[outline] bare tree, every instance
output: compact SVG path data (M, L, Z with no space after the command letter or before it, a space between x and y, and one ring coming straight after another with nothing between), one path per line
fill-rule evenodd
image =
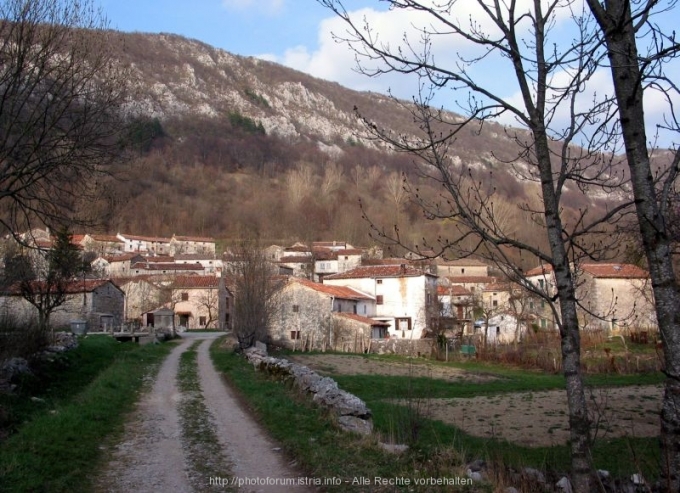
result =
M81 285L75 281L79 275L83 275L85 266L79 250L71 241L71 236L67 229L62 229L57 235L55 241L50 250L46 252L45 269L37 268L33 274L19 281L18 286L21 294L29 303L35 307L38 313L38 324L40 332L47 333L49 327L51 314L66 302L69 294L73 294L74 288Z
M197 306L202 309L206 315L206 319L205 328L218 328L212 325L218 320L219 312L219 289L209 289L203 291L196 299Z
M112 56L110 52L112 31L106 31L106 21L89 0L70 2L55 0L7 0L0 3L0 139L0 223L13 232L29 226L35 220L48 224L70 224L74 221L89 219L85 211L77 209L85 203L90 210L99 181L111 171L111 164L120 156L124 125L121 110L126 101L126 91L129 77Z
M669 75L668 63L680 56L680 47L674 32L664 32L655 21L660 15L667 16L676 3L657 0L634 2L627 0L610 0L606 2L588 0L588 4L599 26L601 41L605 45L613 82L618 111L618 126L612 132L612 136L622 135L633 190L640 234L651 277L656 307L656 314L664 346L665 371L667 376L661 418L662 475L666 491L680 491L680 292L673 264L674 241L676 243L678 178L680 171L680 149L676 143L671 162L659 172L653 172L646 129L643 96L647 90L657 91L667 103L666 129L677 133L680 129L680 122L673 102L680 91L674 76ZM638 51L638 39L643 39L647 52Z
M268 261L265 253L254 240L245 239L232 249L234 260L228 265L227 276L231 277L230 284L234 289L233 319L233 327L241 348L247 348L253 346L256 341L266 342L272 321L279 311L279 295L282 284L275 279L273 266Z
M481 256L495 263L506 276L549 304L559 330L568 405L573 486L576 491L592 490L591 429L580 362L580 336L577 313L578 301L572 267L585 258L604 259L615 254L618 238L613 227L632 209L632 201L625 194L626 175L617 172L607 136L597 130L612 119L614 101L606 96L595 97L586 90L604 55L586 12L578 11L576 2L561 0L524 2L387 0L391 10L407 9L414 31L403 34L401 43L385 42L371 22L354 19L339 0L318 0L345 21L346 30L335 37L353 47L361 71L372 76L390 72L418 75L421 89L411 104L402 102L416 123L411 134L394 134L365 119L367 132L398 150L415 156L418 178L434 183L441 192L433 197L413 185L408 191L429 219L451 223L450 235L421 246L405 245L415 250L433 249L436 255ZM543 227L544 238L523 236L522 228L508 227L506 204L501 215L493 175L461 163L456 154L456 138L461 129L473 127L478 132L486 119L511 116L522 129L507 129L505 137L514 143L518 152L512 156L495 156L496 165L505 166L519 178L540 184L540 204L537 208L529 202L515 204L515 214ZM551 267L558 288L555 296L529 282L515 259L524 256ZM477 67L489 62L497 70L503 63L513 76L520 97L504 97ZM616 201L606 210L598 211L586 206L571 215L565 215L565 192L580 194L585 205L594 191L608 193ZM454 102L466 113L461 119L434 107L434 97L443 89L463 97ZM446 53L457 52L456 59L441 63L436 45L446 39L458 43ZM374 228L382 240L404 245L399 229ZM567 44L557 37L556 29L564 19L570 22L572 38Z

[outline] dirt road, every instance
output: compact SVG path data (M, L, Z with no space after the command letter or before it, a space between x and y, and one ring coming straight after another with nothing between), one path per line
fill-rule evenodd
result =
M189 334L171 353L161 367L150 391L142 397L126 426L124 435L113 451L107 467L95 481L97 492L153 492L176 493L199 491L282 492L309 492L315 490L297 484L299 474L288 465L277 446L263 432L259 426L240 405L231 390L224 383L214 368L209 355L209 347L218 334ZM221 449L212 459L219 463L210 465L210 474L205 477L196 477L196 470L200 471L203 464L196 464L196 450L187 445L186 427L192 425L180 411L180 404L188 398L196 399L196 395L189 396L179 390L177 377L182 354L189 349L196 340L202 341L197 349L196 363L200 385L200 398L207 412L200 420L202 426L207 422Z

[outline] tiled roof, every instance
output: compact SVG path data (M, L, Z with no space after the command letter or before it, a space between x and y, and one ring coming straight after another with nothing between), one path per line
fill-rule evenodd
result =
M131 240L151 242L170 243L170 238L162 237L155 237L135 235L123 234L121 233L120 235L125 238Z
M99 242L118 243L124 243L121 239L115 236L111 235L97 235L93 234L89 236L94 240Z
M330 280L341 279L372 278L391 277L419 277L425 275L431 275L413 267L405 264L399 265L366 266L362 266L342 273L332 275L325 278Z
M290 282L295 282L311 289L337 298L353 300L371 300L375 298L349 287L325 285L320 283L316 283L306 279L298 278L292 278Z
M186 264L168 263L138 262L131 266L132 269L149 270L149 271L156 270L156 271L163 270L168 271L191 270L204 270L204 266L199 263Z
M281 258L278 262L283 264L288 263L309 263L313 260L311 256L284 256L286 257L281 257Z
M351 313L341 312L333 312L332 316L335 316L350 319L354 321L366 324L372 326L390 326L390 323L384 322L359 315Z
M141 257L139 253L130 252L132 253L124 253L117 255L110 255L102 257L109 263L127 261L132 259L136 257Z
M158 255L154 256L150 255L143 255L144 259L148 262L153 263L174 263L176 259L172 256L168 256Z
M641 279L648 278L649 274L643 269L631 264L615 263L584 263L579 266L582 271L588 273L594 277L601 278L634 278ZM532 269L525 274L527 277L551 274L554 270L550 264Z
M105 284L110 283L118 289L121 289L108 279L87 279L85 280L74 280L69 282L65 287L64 293L73 294L93 291ZM7 289L7 293L14 295L18 295L21 294L21 290L20 283L15 283ZM46 286L45 281L31 281L31 283L37 290L41 285ZM56 292L54 285L53 288L50 292Z
M213 254L201 254L197 253L195 254L178 254L174 257L178 260L216 260Z
M362 259L362 265L366 266L387 265L392 265L411 264L412 262L411 260L402 258L386 258L382 259Z
M548 265L542 265L535 268L531 269L525 273L525 276L529 277L542 275L546 275L552 273L553 271L552 265L546 264Z
M313 249L314 247L329 248L334 248L341 247L345 248L347 244L343 241L316 241L312 243Z
M218 288L220 283L220 278L213 276L202 276L197 275L193 276L179 276L175 277L171 285L172 288L177 289L204 288Z
M581 264L580 269L597 278L618 278L641 279L645 279L649 277L648 272L632 264L608 263L602 264Z
M308 247L300 245L301 246L293 246L285 248L284 251L289 252L310 252L310 250Z
M182 241L210 243L214 243L215 239L211 237L186 236L178 236L176 235L172 237L177 241Z
M494 283L497 281L497 277L488 276L447 276L448 281L453 285L460 284L487 284Z
M437 286L437 294L441 296L449 295L454 296L469 296L473 294L467 289L461 286L455 285L450 286Z
M476 259L466 258L461 259L449 260L437 259L436 263L439 265L450 266L471 266L488 267L488 265L483 262Z
M507 292L511 291L511 284L508 282L498 282L496 283L488 284L484 289L484 291L502 291Z

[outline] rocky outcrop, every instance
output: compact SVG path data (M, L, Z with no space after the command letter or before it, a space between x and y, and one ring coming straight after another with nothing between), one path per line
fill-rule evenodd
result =
M260 348L250 348L244 352L245 356L256 368L282 380L291 380L295 387L312 396L312 400L319 405L332 411L337 417L339 426L344 430L366 435L371 433L373 428L371 411L361 399L339 388L336 382L332 378L322 376L305 366L282 359L267 356L266 352Z

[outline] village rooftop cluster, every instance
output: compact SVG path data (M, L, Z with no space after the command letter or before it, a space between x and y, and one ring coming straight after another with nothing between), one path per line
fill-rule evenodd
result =
M384 258L380 248L358 248L341 241L266 247L264 252L280 285L278 305L268 336L269 342L298 349L331 349L361 352L375 350L407 340L427 343L442 337L452 341L467 338L469 343L500 344L518 342L533 332L555 330L555 313L538 293L552 296L556 291L553 273L549 267L538 266L524 275L532 290L499 274L499 270L473 258L452 260L432 259L412 255L405 258ZM120 234L112 235L73 235L71 240L91 261L91 273L70 283L67 301L51 315L52 327L67 327L75 321L85 322L89 332L134 330L177 331L214 329L232 330L234 322L232 306L239 294L234 287L231 265L239 261L230 250L217 255L213 238L174 235L170 238ZM657 329L648 273L635 265L614 263L585 263L575 267L582 308L580 315L582 329L603 330L609 333L648 331ZM2 312L29 318L36 309L11 288L0 297ZM49 251L54 240L49 231L37 229L22 236L37 260Z

